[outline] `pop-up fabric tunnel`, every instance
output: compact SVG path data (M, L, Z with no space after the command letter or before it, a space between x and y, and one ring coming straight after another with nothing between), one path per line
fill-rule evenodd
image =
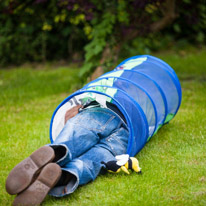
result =
M103 75L88 84L65 99L55 110L51 120L50 129L50 138L52 143L54 141L64 126L64 118L67 110L79 104L84 104L91 101L98 101L102 107L106 107L106 101L115 104L124 116L129 130L129 138L127 152L130 156L136 155L144 146L148 141L164 124L169 122L174 117L178 110L180 105L182 96L180 83L177 76L172 68L165 62L155 57L148 55L141 55L139 56L135 56L125 60L117 66L114 70Z

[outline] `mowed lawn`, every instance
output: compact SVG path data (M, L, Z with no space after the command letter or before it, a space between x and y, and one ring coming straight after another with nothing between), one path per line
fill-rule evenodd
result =
M139 159L143 174L139 175L132 173L131 175L123 174L113 174L109 173L98 177L95 181L77 189L72 195L62 198L55 198L48 196L42 204L50 206L57 205L61 206L84 205L149 205L188 205L206 205L206 49L193 49L186 51L173 51L158 53L154 55L161 58L171 65L176 71L181 83L183 96L179 112L171 122L163 127L150 141L136 157ZM25 68L15 68L6 70L0 69L0 185L0 205L5 206L11 205L14 197L7 194L5 190L5 180L10 171L17 163L25 158L33 151L41 146L50 142L49 137L49 130L50 120L53 112L59 103L71 93L82 86L78 76L79 69L71 66L55 68L46 66L40 69Z

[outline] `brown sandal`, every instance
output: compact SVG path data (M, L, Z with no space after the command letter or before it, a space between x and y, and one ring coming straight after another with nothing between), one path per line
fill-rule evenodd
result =
M55 158L55 153L53 149L51 147L47 146L43 146L34 152L27 158L14 167L8 176L6 182L6 189L8 193L12 195L15 194L19 193L29 186L34 179L38 174L41 168L51 161Z
M55 163L49 163L43 168L40 174L34 182L25 190L16 196L16 197L13 203L13 206L30 206L39 205L45 198L49 191L53 188L60 178L60 177L62 173L60 166Z

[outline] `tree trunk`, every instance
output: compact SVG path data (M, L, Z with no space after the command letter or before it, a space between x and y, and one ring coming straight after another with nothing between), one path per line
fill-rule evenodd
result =
M158 32L163 29L168 25L172 23L178 16L175 12L175 0L166 0L164 4L160 5L160 9L162 13L163 16L162 17L159 21L152 23L149 27L149 31L150 33L154 33ZM104 63L107 58L111 58L111 56L114 61L117 61L119 52L123 43L138 36L139 35L139 31L137 30L135 30L126 36L123 36L122 39L121 43L117 43L119 44L112 50L109 48L108 43L104 50L102 54L102 57L100 61L100 66L97 67L90 78L90 80L93 80L100 76L104 73L104 71L101 65Z
M165 5L164 3L161 9L162 15L163 13L163 18L156 22L154 22L154 23L150 25L150 31L153 32L157 32L163 29L168 25L172 23L177 17L178 16L175 12L175 0L166 0Z
M90 78L90 82L91 81L97 78L103 74L104 72L104 70L102 66L104 63L106 59L111 57L111 51L108 45L109 44L107 44L103 52L102 57L100 61L100 66L97 67L93 73Z

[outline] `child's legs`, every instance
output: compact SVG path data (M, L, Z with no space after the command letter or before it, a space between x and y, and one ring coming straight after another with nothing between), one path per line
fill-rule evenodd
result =
M128 132L125 127L121 127L116 130L108 137L102 139L99 144L97 144L89 150L79 157L74 159L62 167L62 170L68 172L71 177L70 181L66 184L64 186L60 186L56 187L51 190L50 194L56 196L63 196L74 192L78 185L82 185L94 180L100 172L103 166L101 163L101 161L107 162L115 159L115 155L118 155L126 153L128 137Z
M119 128L122 123L120 119L111 111L106 109L97 107L97 108L86 109L81 112L74 117L69 120L68 121L65 126L56 139L50 146L57 150L57 147L63 147L60 149L66 152L62 159L58 162L61 166L75 158L80 156L83 154L99 142L103 138L111 134L115 130Z
M99 173L102 167L101 160L107 161L114 160L115 158L112 154L111 152L104 148L98 146L94 146L88 151L84 154L78 158L74 159L62 167L62 170L68 172L71 177L70 181L65 185L55 187L51 190L49 194L53 196L57 196L59 197L67 195L74 192L80 184L81 185L85 184L95 179Z

